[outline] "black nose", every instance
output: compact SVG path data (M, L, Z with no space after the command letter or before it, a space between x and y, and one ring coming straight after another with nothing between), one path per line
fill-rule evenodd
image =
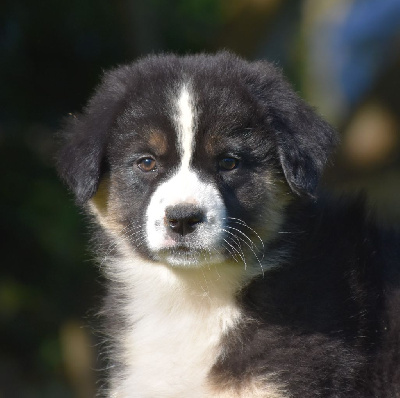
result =
M165 212L166 218L166 224L169 229L173 232L179 234L183 236L194 231L198 225L200 223L204 221L204 212L198 207L194 205L190 204L181 204L178 205L167 207Z

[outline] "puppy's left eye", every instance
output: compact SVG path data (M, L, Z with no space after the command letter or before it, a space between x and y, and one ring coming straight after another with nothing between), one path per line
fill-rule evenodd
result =
M144 172L148 172L153 171L156 169L156 160L150 157L145 157L140 159L139 160L137 163L138 167Z
M227 157L221 159L218 164L219 164L219 168L222 170L229 171L234 169L238 166L239 162L239 160L235 158L231 157Z

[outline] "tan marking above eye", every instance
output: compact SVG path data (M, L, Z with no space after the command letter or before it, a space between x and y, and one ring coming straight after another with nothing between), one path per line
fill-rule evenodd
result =
M150 133L149 139L149 143L152 148L160 154L163 154L167 152L167 140L165 135L160 131L156 130L152 130Z

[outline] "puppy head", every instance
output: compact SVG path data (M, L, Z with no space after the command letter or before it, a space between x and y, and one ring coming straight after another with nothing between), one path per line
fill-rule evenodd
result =
M274 237L283 220L284 208L291 196L313 196L323 167L335 142L334 131L299 99L275 69L266 62L248 63L226 52L212 56L203 55L182 57L170 56L150 57L108 73L84 111L66 124L63 134L66 139L59 153L59 171L74 193L79 204L88 205L107 233L147 258L177 266L195 266L232 260L246 262L246 253L257 254L268 240Z

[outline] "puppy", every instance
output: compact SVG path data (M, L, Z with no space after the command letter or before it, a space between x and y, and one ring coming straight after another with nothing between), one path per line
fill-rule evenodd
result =
M362 199L331 202L317 197L317 185L325 164L337 141L335 131L299 99L275 68L266 62L247 62L229 53L180 57L172 55L151 56L108 72L83 112L67 121L62 133L64 138L57 162L60 174L75 195L77 203L92 215L98 226L96 256L109 281L108 294L104 304L109 363L108 386L103 394L113 398L203 398L400 397L400 297L399 290L400 250L399 235L381 231L366 219Z

